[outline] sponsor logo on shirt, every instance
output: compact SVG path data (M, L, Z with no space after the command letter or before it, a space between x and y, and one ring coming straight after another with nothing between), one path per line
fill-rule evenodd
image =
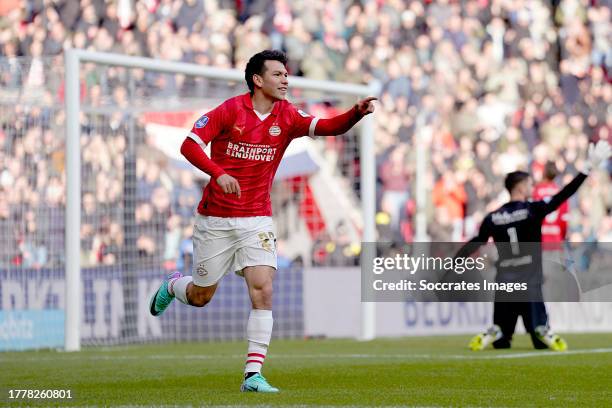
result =
M298 110L298 113L303 117L308 117L311 116L307 113L301 110Z
M237 131L240 135L242 135L244 128L245 127L239 127L238 125L234 125L233 129Z
M226 150L226 155L235 158L269 162L273 161L276 153L277 149L268 145L258 144L253 144L241 142L236 143L228 142Z
M205 127L209 120L209 118L205 115L202 116L202 117L195 122L195 128L201 128Z
M279 127L280 126L274 125L269 128L269 133L271 136L275 136L275 137L280 135L281 133L281 128Z
M510 213L506 212L508 211L493 213L492 216L492 220L495 225L504 225L509 224L527 219L529 215L529 211L526 209L520 209Z

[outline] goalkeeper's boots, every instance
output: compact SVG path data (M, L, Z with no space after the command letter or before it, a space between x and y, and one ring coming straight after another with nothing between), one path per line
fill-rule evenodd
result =
M270 385L264 377L259 373L253 375L248 378L245 378L240 388L242 392L251 392L272 393L276 393L280 390Z
M568 348L566 341L558 335L553 333L547 325L543 325L535 328L535 332L540 340L549 347L552 351L566 351Z
M174 272L166 277L166 278L151 299L150 304L150 312L153 316L157 316L161 315L164 311L171 303L175 297L173 294L169 293L168 288L170 282L182 277L183 275L179 272Z
M469 343L469 348L473 351L478 351L483 350L491 344L502 337L502 331L498 325L494 325L483 333L481 333L473 337Z

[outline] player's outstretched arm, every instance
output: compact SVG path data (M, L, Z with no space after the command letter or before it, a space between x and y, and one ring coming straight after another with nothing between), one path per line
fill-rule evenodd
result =
M370 96L359 101L348 111L340 115L327 119L319 119L316 125L314 134L318 136L332 136L344 134L356 124L362 118L368 114L373 113L375 108L373 102L378 98Z
M489 222L490 217L488 215L483 221L480 227L478 235L473 238L461 247L455 256L455 258L464 258L469 256L472 254L482 246L488 242L489 238L492 234Z
M601 140L596 145L591 143L589 147L587 160L584 171L578 175L560 191L550 199L552 200L542 205L544 216L556 210L564 202L574 194L576 193L579 188L586 179L588 175L592 170L597 168L603 163L611 157L612 149L607 141Z

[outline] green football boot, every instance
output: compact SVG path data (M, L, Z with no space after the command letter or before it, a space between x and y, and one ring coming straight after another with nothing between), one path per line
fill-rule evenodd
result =
M168 289L169 281L177 279L183 276L180 272L174 272L166 277L166 278L151 299L150 304L150 312L153 316L157 316L161 315L170 304L171 304L175 297L174 295L169 293Z
M245 379L241 386L241 392L253 392L272 393L276 393L280 390L270 385L264 377L259 373L258 373L248 378Z

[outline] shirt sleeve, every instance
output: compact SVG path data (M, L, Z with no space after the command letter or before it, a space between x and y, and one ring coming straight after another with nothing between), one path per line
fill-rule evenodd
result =
M321 119L316 126L315 133L318 136L335 136L344 134L352 128L363 116L357 113L356 109L354 107L349 110L341 114L328 119Z
M473 253L481 246L487 243L489 238L492 236L491 218L490 215L487 215L481 224L478 235L469 241L459 250L455 256L457 258L464 258L469 256Z
M183 155L190 163L215 179L224 174L226 172L209 158L200 145L190 137L186 137L182 145L180 151Z
M228 127L228 120L230 116L228 110L228 102L226 102L205 114L200 117L194 124L190 132L187 136L196 142L201 145L205 145L209 143L214 139L225 131Z
M299 109L292 105L290 105L288 110L290 111L292 124L292 133L291 131L292 138L307 136L314 137L314 131L319 118L314 117L307 113Z
M574 179L548 201L537 201L531 204L532 210L538 218L543 218L548 214L554 211L558 208L569 198L574 194L586 179L587 175L580 172Z

